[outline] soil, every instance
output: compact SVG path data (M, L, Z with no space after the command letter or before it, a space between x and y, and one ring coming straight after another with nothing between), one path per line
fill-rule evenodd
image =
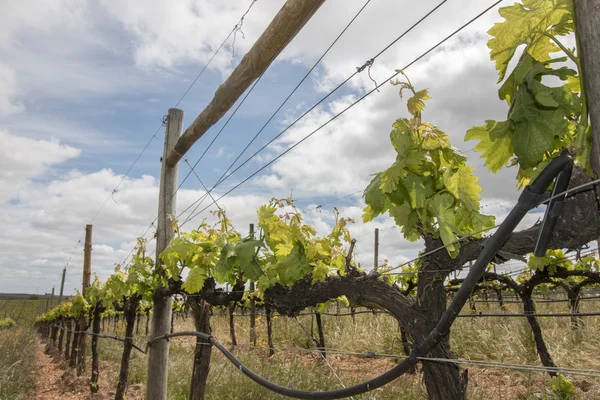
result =
M79 400L108 400L114 398L116 385L109 381L101 372L99 381L100 391L94 395L90 393L88 371L84 376L78 377L69 370L67 363L54 347L45 345L38 339L36 346L36 380L31 399L40 400L74 399ZM477 393L477 389L485 388L488 393L490 388L497 388L490 398L530 399L547 398L545 387L549 387L549 381L540 386L540 380L531 381L525 374L510 373L506 371L474 367L469 367L469 389ZM329 354L328 360L338 372L343 372L343 376L351 376L358 378L372 377L388 370L396 364L390 358L368 358L352 356L347 357L336 354ZM600 399L600 386L588 380L576 378L572 380L575 387L574 399ZM292 354L278 351L272 359L281 361L291 358L305 366L313 368L319 365L326 369L320 358L312 354ZM130 385L127 394L127 400L141 400L145 397L142 384ZM100 371L118 370L118 366L101 360ZM263 353L267 357L267 349L257 348L251 350ZM193 349L194 341L183 344ZM218 352L212 356L222 357ZM542 381L550 379L545 375Z
M88 370L84 376L77 377L75 372L69 370L68 364L53 346L44 345L38 338L36 345L35 361L36 371L36 378L31 399L36 400L60 400L64 399L85 400L106 400L113 399L115 394L114 385L106 380L101 373L99 381L100 391L94 394L90 394ZM141 385L130 385L127 395L127 399L143 399L143 389Z

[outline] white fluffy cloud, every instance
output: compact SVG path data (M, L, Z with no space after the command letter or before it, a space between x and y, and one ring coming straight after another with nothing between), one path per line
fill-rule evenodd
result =
M18 93L18 89L15 72L13 69L6 65L0 63L0 117L4 117L19 112L23 110L23 105L15 99Z
M81 246L74 247L86 226L108 198L101 212L94 220L93 268L103 279L125 258L157 213L157 170L148 170L119 184L121 176L92 155L101 147L123 152L128 146L124 137L102 137L95 129L73 123L66 118L28 113L39 98L69 102L87 102L96 113L96 99L115 94L129 95L137 88L155 104L160 80L183 80L180 70L205 64L252 0L119 1L26 0L12 3L0 17L0 58L0 118L25 110L26 118L3 121L0 138L4 144L0 156L0 220L5 228L0 234L0 243L11 250L0 262L0 291L46 291L59 279L62 268L70 257L67 287L69 293L80 284ZM359 192L370 181L370 175L385 168L395 158L388 136L393 120L407 114L395 88L387 85L272 165L266 174L220 201L237 228L245 232L248 224L255 221L255 208L273 196L283 197L292 192L306 202L313 196L338 196L354 193L340 208L341 215L356 218L351 230L358 241L357 258L367 269L373 265L373 229L380 228L380 262L400 263L413 257L423 244L406 242L392 221L384 217L365 225L360 221L363 206ZM496 73L488 57L485 32L498 17L494 11L407 71L417 88L430 88L431 99L423 117L439 125L462 151L468 151L476 144L462 142L467 129L491 118L501 118L507 111L497 97ZM372 1L315 72L311 87L322 93L333 88L433 7L435 2L428 0L405 6L389 1ZM476 0L459 0L445 4L437 13L378 58L369 73L381 83L397 68L401 67L487 6ZM363 4L364 0L327 1L278 60L284 67L294 63L310 67ZM256 161L259 166L309 133L374 86L366 70L354 78L340 97L314 111L279 139ZM230 41L211 66L225 76L251 46L283 4L285 0L259 0L245 19L235 44L234 59ZM482 183L485 202L492 204L516 198L513 169L494 175L488 173L474 152L467 153ZM324 233L333 226L332 211L310 203L303 207L307 221ZM278 123L282 127L311 104L291 100ZM178 210L183 210L201 195L202 191L182 189L178 194ZM81 147L92 165L82 173L69 164L82 151L63 142ZM227 144L216 151L225 163L230 156ZM485 210L502 217L507 208L491 206ZM260 95L268 97L278 89L276 84ZM128 106L127 100L119 100L119 106ZM282 74L271 81L290 78ZM203 215L185 226L197 224Z
M66 161L79 155L80 151L75 148L61 144L56 140L36 140L12 135L7 132L0 130L0 140L3 144L0 148L0 204L3 204L18 194L28 184L30 180L41 176L52 166Z
M85 226L94 216L92 270L104 280L111 273L114 264L123 262L135 244L135 239L147 230L145 238L152 239L155 228L147 229L157 214L158 183L153 177L145 176L135 179L124 179L116 193L112 194L113 189L123 178L109 169L87 174L73 171L63 178L46 183L29 182L15 198L19 205L7 203L0 206L2 226L11 227L0 232L0 243L11 250L0 262L0 271L3 277L0 287L0 291L33 291L37 288L45 292L60 279L60 271L68 263L68 277L66 286L69 294L80 285L81 268L83 255L81 241ZM218 204L230 210L228 214L245 233L249 223L255 221L255 211L258 205L264 203L268 198L253 195L242 195L225 199ZM181 211L204 193L199 191L182 189L178 194L178 207ZM196 219L187 224L186 230L191 228L201 219ZM97 212L107 199L106 205L96 217ZM153 241L149 246L149 252L153 249Z
M150 2L139 0L124 2L113 0L103 0L102 5L113 18L121 23L124 28L133 36L132 50L137 64L144 67L153 67L172 68L187 62L206 63L249 6L250 1L244 0L227 1L209 0L210 1L190 0L173 2L164 0ZM232 51L233 36L229 42L226 51L220 52L213 62L212 68L230 70L235 60L233 51L239 56L247 50L271 20L271 13L276 3L282 4L281 1L271 1L266 4L258 4L249 17L244 22L241 32L236 33L236 41Z
M405 103L398 95L398 89L389 85L384 85L379 93L374 93L329 124L285 156L274 163L269 174L260 179L266 187L294 189L301 193L302 187L316 194L344 194L364 188L374 173L383 170L395 160L395 154L389 142L389 133L394 120L407 114ZM472 151L475 142L464 143L464 135L470 127L482 124L485 119L501 118L506 109L497 99L494 66L488 59L484 41L478 40L459 47L452 45L461 40L456 40L428 59L406 71L417 89L429 88L430 99L423 114L423 118L434 123L449 134L453 145L463 150L475 167L485 198L513 199L516 195L514 176L515 170L508 169L498 174L489 173L479 158L479 154ZM357 100L358 95L348 95L315 110L289 130L270 147L272 154L280 153L316 129ZM453 66L447 64L449 59L456 60Z

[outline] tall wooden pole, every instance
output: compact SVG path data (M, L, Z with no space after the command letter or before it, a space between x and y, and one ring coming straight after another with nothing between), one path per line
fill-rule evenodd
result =
M166 160L167 154L172 150L182 133L183 119L184 114L182 110L169 108L162 163L160 182L156 245L156 270L158 274L162 274L160 255L168 245L175 235L169 216L176 214L176 195L178 180L178 163L171 167L167 165ZM168 340L159 340L149 345L149 351L146 396L146 400L167 400L167 387L169 344ZM166 288L158 288L153 296L153 311L151 333L151 338L169 334L172 308L172 297Z
M598 179L600 176L600 73L599 69L600 63L600 28L600 3L596 0L575 0L574 3L576 15L576 29L578 41L578 55L583 69L582 76L586 93L587 103L592 129L592 147L590 158L592 168Z
M92 225L87 223L85 232L84 253L82 289L82 296L85 298L87 290L91 284L91 266L92 244ZM85 359L86 361L87 345L87 334L81 334L80 338L79 354L79 358L77 366L77 375L80 376L85 372L86 368ZM85 315L82 315L80 319L80 326L82 331L87 330L87 319Z
M256 323L256 308L254 294L255 286L255 282L250 282L250 337L250 341L255 347L257 341L255 325ZM254 238L254 225L255 224L251 223L249 229L251 238Z
M219 121L258 77L263 74L272 62L285 48L325 1L326 0L287 0L273 20L231 74L229 78L218 88L213 99L183 134L172 151L166 157L168 166L173 167L202 135L212 126Z
M374 270L377 271L379 262L379 229L375 227L374 236Z
M55 287L52 288L52 289L50 301L50 309L54 308L53 307L54 297L55 290Z
M599 69L600 61L600 48L598 45L600 42L600 5L597 0L574 0L576 19L576 30L578 42L578 54L583 71L580 71L584 82L585 92L592 129L592 148L590 154L590 163L596 178L600 178L600 73ZM600 202L600 189L596 188L596 195ZM597 246L600 252L600 238L597 242Z
M61 304L63 300L63 295L64 285L66 274L66 267L64 267L62 274L61 284L60 288L59 299L59 304Z

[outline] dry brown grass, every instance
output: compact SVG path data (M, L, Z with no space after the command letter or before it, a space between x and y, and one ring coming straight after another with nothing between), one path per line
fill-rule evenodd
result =
M268 357L266 345L266 324L263 316L257 322L258 347L249 346L249 316L238 316L236 320L237 339L242 345L233 350L246 366L262 376L281 385L306 390L328 390L340 388L340 384L317 353L299 351L277 351L274 356ZM524 318L473 318L458 318L452 329L451 342L457 358L520 364L540 365L527 322ZM357 314L355 325L350 317L323 316L327 348L363 353L369 351L377 354L402 355L397 322L387 315ZM584 325L577 334L571 330L569 318L541 318L540 323L549 349L558 366L600 370L600 317L586 317ZM464 366L469 369L469 399L553 399L549 377L542 373ZM278 399L283 398L257 385L245 377L218 352L213 351L208 387L207 399ZM395 357L366 358L359 355L345 355L329 353L328 360L347 387L373 377L393 367L397 361ZM169 373L169 399L188 399L195 338L178 338L171 341ZM403 376L385 387L354 399L426 399L426 393L421 381L421 374ZM274 342L276 347L312 348L312 344L294 319L279 316L274 319ZM116 385L122 346L118 341L100 340L101 374ZM576 388L574 399L600 399L600 379L584 377L570 377ZM146 356L134 351L130 369L130 383L145 384ZM214 335L221 342L230 346L228 316L216 313L211 320ZM538 306L540 312L568 312L565 302ZM193 330L192 320L176 320L176 331ZM478 304L478 312L500 312L496 304ZM600 302L582 302L581 312L598 310ZM310 331L312 326L316 337L316 329L310 316L300 316L300 322ZM520 313L522 308L517 304L509 304L505 313ZM139 344L143 343L145 338L141 335L135 340ZM116 333L123 335L122 326Z

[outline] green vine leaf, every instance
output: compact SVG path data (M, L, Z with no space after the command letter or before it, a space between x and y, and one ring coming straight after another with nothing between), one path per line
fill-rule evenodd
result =
M282 260L277 263L277 270L280 282L284 285L291 286L293 283L302 278L311 271L310 265L306 256L306 252L304 247L301 242L296 242L293 247L292 251Z
M448 148L451 146L449 136L442 131L436 126L430 123L424 121L419 127L418 131L422 139L422 148L425 150L434 150L440 148Z
M390 134L390 139L393 146L396 151L400 157L406 157L409 151L413 145L413 141L410 135L406 134L410 132L409 120L402 118L396 121L393 125L393 128Z
M208 276L207 272L204 268L200 267L196 267L191 269L185 281L181 287L188 293L197 293L201 291Z
M365 190L363 195L364 195L367 202L370 206L370 212L374 216L368 219L369 221L384 211L385 207L385 199L382 192L380 188L381 184L381 173L377 173L371 181Z
M475 150L482 153L481 158L485 158L484 164L491 172L496 173L506 165L514 154L513 140L514 132L513 121L504 121L500 122L491 120L487 120L484 125L471 128L466 134L465 140L479 140L479 143L475 146Z
M417 213L407 204L389 207L389 214L395 221L396 225L400 226L405 238L410 241L413 242L420 238L420 234L417 228L418 221L419 221Z
M406 164L403 160L398 160L394 164L381 174L381 183L379 187L382 193L390 193L394 192L397 188L400 181L405 178L408 172L405 168Z
M506 20L495 24L488 32L493 38L487 43L490 50L490 58L495 61L499 76L498 82L503 81L509 63L519 46L527 45L527 53L537 60L546 61L550 58L550 54L561 50L549 37L543 35L544 32L559 33L568 31L569 18L565 16L571 15L572 5L571 0L523 0L523 3L516 3L510 6L500 8L499 13Z
M569 35L575 31L573 0L521 0L523 2L500 8L500 14L505 20L496 24L488 31L493 37L488 42L490 57L496 64L500 83L506 77L509 63L521 45L525 46L514 69L508 75L498 92L500 98L510 106L506 122L486 121L485 125L470 129L465 136L466 140L480 140L475 150L481 152L487 166L492 172L496 172L508 163L520 166L517 175L518 188L526 185L543 164L556 157L563 149L568 148L575 154L576 164L590 171L589 144L587 140L588 114L584 97L577 94L582 90L579 76L581 72L565 66L557 67L553 65L570 61L580 70L580 62L575 49L569 49L560 42L559 36ZM556 85L548 77L561 79L562 84ZM563 52L561 57L551 58L551 53Z
M538 106L535 99L524 85L519 90L509 117L514 124L514 151L519 160L519 164L524 168L533 167L543 161L546 152L551 152L554 148L554 137L567 134L567 123L564 111L559 108L551 109L546 109Z
M421 120L421 114L424 109L423 99L428 98L427 91L418 91L413 100L407 107L414 117L410 119L402 118L393 123L390 140L397 153L396 161L386 170L375 175L364 193L366 205L362 220L366 222L386 212L392 217L406 239L414 242L427 233L441 239L452 258L459 254L459 243L449 244L461 236L493 225L494 218L478 213L481 189L477 184L478 180L473 174L473 168L467 165L465 156L452 147L448 135L435 125ZM499 133L492 129L472 133L473 137L486 136L490 140L495 140ZM414 102L419 99L423 102L416 107Z
M463 202L468 209L472 211L479 211L479 202L481 198L480 193L482 189L477 183L479 179L471 174L474 172L472 167L468 165L465 165L460 167L453 175L449 169L444 175L444 182L449 192L457 199Z
M453 197L447 193L438 193L429 201L429 208L431 212L437 219L440 237L442 241L447 247L447 251L451 257L455 257L458 254L459 244L449 244L459 238L456 234L458 230L456 227L456 218L453 207L454 203Z
M421 208L425 207L426 201L435 191L435 185L432 177L422 177L412 172L408 172L406 178L403 180L402 185L406 190L410 200L410 204L413 209Z
M424 110L425 106L424 100L428 100L431 99L428 94L428 89L424 89L414 93L414 94L407 102L407 106L408 110L412 115L416 115Z

